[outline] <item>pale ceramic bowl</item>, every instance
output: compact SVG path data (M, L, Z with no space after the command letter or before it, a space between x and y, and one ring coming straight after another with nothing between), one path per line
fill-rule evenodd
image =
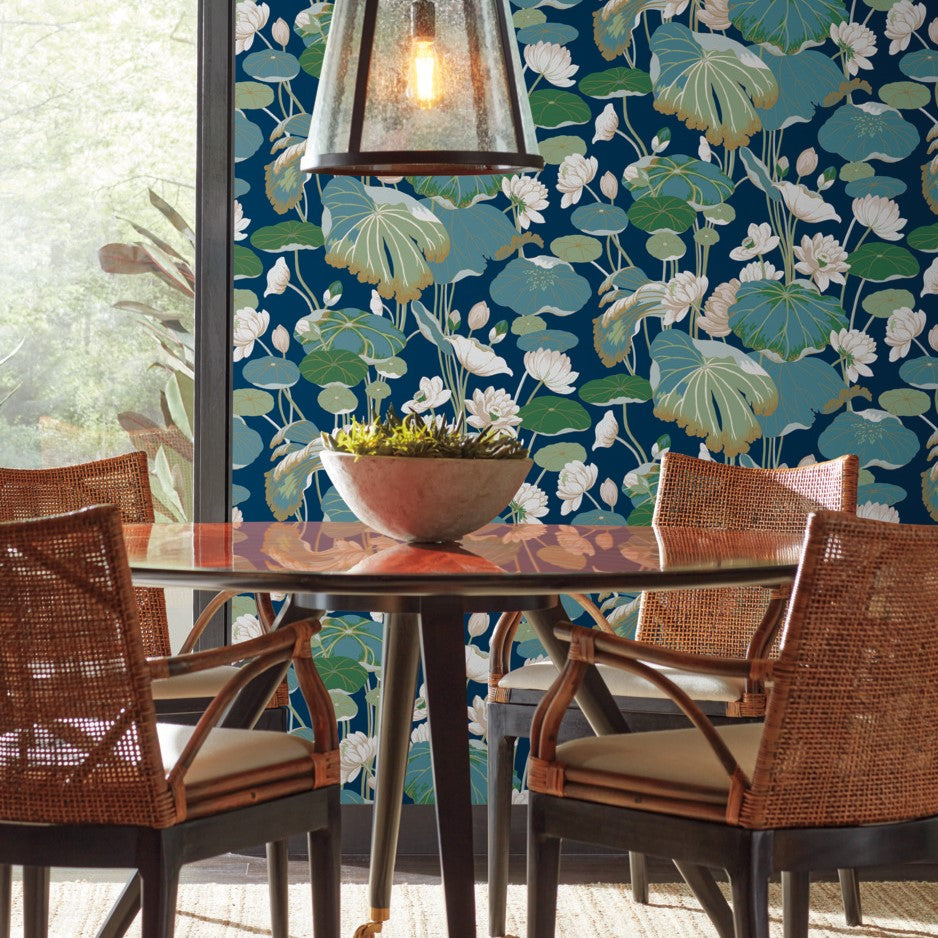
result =
M337 491L360 520L377 531L399 540L410 542L439 542L456 540L491 521L507 506L522 484L533 463L531 459L477 459L364 456L327 451L321 454L323 465Z

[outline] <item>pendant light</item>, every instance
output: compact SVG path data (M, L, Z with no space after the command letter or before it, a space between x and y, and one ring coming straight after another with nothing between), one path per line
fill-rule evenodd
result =
M302 168L307 172L352 175L427 175L498 174L542 169L544 163L539 153L507 0L336 0Z

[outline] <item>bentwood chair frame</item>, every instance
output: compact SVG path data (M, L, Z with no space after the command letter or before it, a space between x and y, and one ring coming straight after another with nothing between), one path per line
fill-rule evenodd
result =
M707 461L669 451L664 454L652 524L661 528L686 527L802 533L809 513L819 509L855 511L859 468L856 455L789 469L762 470ZM512 781L516 738L528 736L534 711L557 672L549 661L511 670L511 648L521 613L505 613L498 622L491 641L488 716L488 834L489 932L493 937L505 934ZM647 592L642 595L636 638L650 644L692 654L715 654L758 659L777 649L777 632L787 605L789 589L733 588ZM687 719L674 703L647 683L606 672L626 726L634 732L687 726ZM718 691L714 699L696 699L697 706L717 724L751 720L764 715L765 690L757 677L744 675L730 680L707 675ZM851 869L840 872L847 924L861 924L859 888ZM643 856L635 852L629 857L633 899L648 902L648 885ZM572 705L560 729L561 739L584 735L591 730L581 710ZM578 595L572 597L586 609L600 631L614 635L612 627L589 597ZM692 870L679 866L686 877Z
M553 938L560 843L566 837L727 869L731 884L732 914L718 894L712 898L724 928L734 924L736 938L768 938L768 879L773 873L782 872L786 938L808 936L809 873L820 868L903 863L938 859L938 595L938 527L890 524L822 511L811 517L778 658L718 658L680 653L570 625L558 627L557 638L571 642L566 665L538 707L532 728L528 858L528 938ZM558 745L559 726L587 668L597 662L638 674L660 687L691 720L693 729L589 739ZM760 680L771 685L764 724L718 728L681 689L650 664ZM661 753L672 754L672 769L662 768Z
M0 522L18 521L68 512L98 504L111 504L117 506L122 523L154 523L155 515L146 454L140 450L117 456L69 466L32 469L0 467ZM222 665L206 671L191 672L182 683L171 679L158 681L152 688L158 715L174 722L195 722L212 696L235 675L235 669ZM162 589L135 587L141 635L146 653L151 656L169 657L171 650L165 595ZM177 652L181 655L192 652L212 618L237 592L223 591L212 597L197 618ZM37 868L27 871L27 891L31 909L42 916L47 906L43 898L48 892L48 873ZM11 869L0 866L0 938L7 938L9 931ZM269 595L258 593L255 597L263 633L269 633L276 617ZM270 842L267 853L271 867L286 863L286 844ZM287 706L288 690L285 683L280 685L267 706L271 710Z
M58 516L0 525L0 576L2 580L0 655L5 680L0 706L0 862L41 866L133 866L143 875L143 938L171 938L179 870L184 863L303 831L309 831L315 938L337 938L339 931L340 820L338 735L332 703L311 659L310 640L320 623L300 620L243 643L175 657L145 658L118 512L113 506L100 506ZM311 744L280 733L215 728L241 690L270 669L284 670L292 662L311 716L314 738ZM246 661L209 706L193 729L158 725L151 690L152 681ZM281 868L277 888L271 890L273 919L286 923L286 870ZM68 622L69 635L53 634L56 622ZM33 922L30 938L43 932Z

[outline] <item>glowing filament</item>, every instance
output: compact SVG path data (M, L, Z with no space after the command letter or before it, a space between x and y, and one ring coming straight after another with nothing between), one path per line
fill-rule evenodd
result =
M419 107L426 109L436 106L442 97L442 80L439 57L432 39L415 38L412 42L409 89L410 96Z

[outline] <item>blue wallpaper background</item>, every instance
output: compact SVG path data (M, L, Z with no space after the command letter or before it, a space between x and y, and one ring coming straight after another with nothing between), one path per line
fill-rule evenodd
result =
M903 522L938 520L938 20L909 0L619 0L513 0L512 8L546 169L531 177L364 179L307 177L299 169L333 4L243 0L238 5L236 116L234 517L248 520L350 518L320 466L318 435L353 414L363 418L389 407L511 428L531 444L536 466L504 517L526 522L649 523L661 453L667 448L744 465L775 467L857 452L861 462L860 513ZM371 800L381 625L366 613L329 617L316 650L340 719L346 801ZM485 709L489 616L475 615L467 622L468 713L475 797L485 800ZM418 695L406 792L413 801L431 800L424 701ZM627 635L635 612L631 597L601 597L616 626ZM249 605L236 607L236 638L258 627ZM523 625L516 646L519 661L542 653ZM308 732L301 702L295 702L294 732Z

